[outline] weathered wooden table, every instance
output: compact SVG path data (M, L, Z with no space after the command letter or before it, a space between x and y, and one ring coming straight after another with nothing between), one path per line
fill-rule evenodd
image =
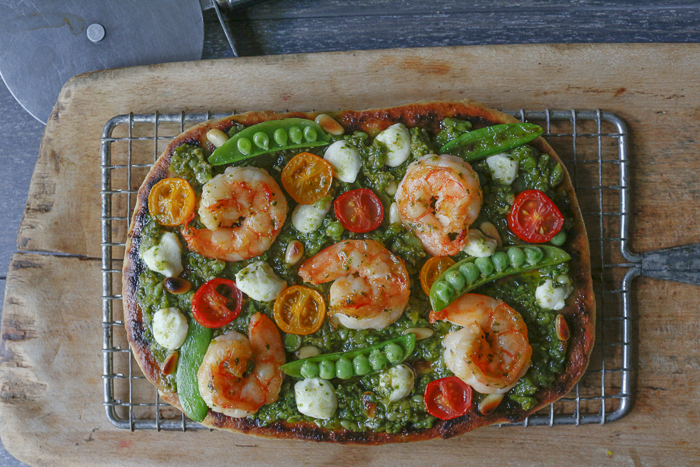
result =
M77 114L49 126L33 182L19 243L20 250L67 253L62 257L22 253L15 255L6 292L0 372L0 430L10 452L35 465L141 462L146 465L165 462L183 443L211 446L212 452L234 451L229 457L272 464L287 453L297 456L313 447L315 463L348 461L376 463L391 455L405 463L491 461L515 465L562 462L690 465L700 461L697 406L700 350L695 340L698 328L694 312L699 294L696 287L641 278L634 283L635 336L634 408L630 416L607 426L489 429L449 441L373 449L275 443L220 434L127 432L111 427L102 410L99 306L99 180L96 169L99 133L107 118L122 112L172 111L239 107L240 100L210 92L192 93L194 79L206 79L202 70L237 70L236 61L120 72L75 82L74 106L79 97L103 104L84 109L78 125ZM449 78L466 67L458 87L429 63L451 50L412 54L425 60L413 71L425 86L416 98L468 96L500 108L601 108L619 113L631 127L634 250L640 251L698 241L697 188L698 73L700 54L695 46L547 47L528 50L517 47L470 49L455 64L447 60ZM650 8L620 2L617 7L597 2L547 4L514 2L500 4L444 2L428 11L420 2L363 2L350 11L336 2L277 2L256 6L232 23L241 55L436 45L541 42L698 41L699 7L693 3L657 2ZM0 94L1 163L12 169L1 171L1 202L7 218L0 233L0 265L7 265L14 248L15 231L37 150L40 127L3 90ZM401 87L364 90L367 105L393 104L409 99ZM203 57L226 57L227 45L211 17ZM300 62L295 56L263 59L258 64L285 69ZM133 85L135 75L159 90L147 104L136 98L147 84ZM129 93L122 100L104 99L101 89L126 85ZM189 97L175 101L163 95L163 83ZM171 462L201 461L182 448ZM396 80L396 63L381 68L382 79ZM256 99L273 109L275 93ZM78 147L66 140L71 131L81 133ZM0 465L21 465L10 458L0 456ZM350 54L341 60L350 68L357 55ZM70 197L65 189L79 178ZM254 64L243 59L241 68ZM212 462L226 458L218 453Z

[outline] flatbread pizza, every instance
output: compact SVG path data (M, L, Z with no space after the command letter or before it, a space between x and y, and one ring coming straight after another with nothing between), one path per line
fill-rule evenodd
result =
M542 129L471 101L414 103L391 108L333 112L250 112L201 123L174 139L155 163L140 188L128 236L123 273L126 332L137 362L163 399L205 426L266 437L350 443L377 444L452 437L494 423L517 422L565 395L585 372L594 341L595 309L587 235L571 181L562 161L540 135Z

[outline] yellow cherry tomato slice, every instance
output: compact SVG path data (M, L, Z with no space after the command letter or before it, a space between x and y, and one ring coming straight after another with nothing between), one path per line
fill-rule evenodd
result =
M194 210L196 200L194 191L187 181L179 178L167 178L160 181L153 186L149 195L148 204L150 214L155 217L156 221L161 225L168 226L174 226L183 224Z
M282 172L281 177L284 188L295 201L301 204L310 205L327 195L331 187L333 176L332 166L326 161L320 157L310 153L304 152L297 155L287 163Z
M316 291L307 287L301 286L293 286L284 290L277 298L274 305L274 318L277 325L280 329L286 333L301 335L307 335L316 332L322 325L325 317L326 307L323 297Z
M441 257L432 257L423 266L420 273L420 282L423 290L428 296L430 293L430 289L439 276L451 266L455 264L455 261L448 256Z

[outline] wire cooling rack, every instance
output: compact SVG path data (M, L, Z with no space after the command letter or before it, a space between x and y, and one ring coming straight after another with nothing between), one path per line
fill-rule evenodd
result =
M547 111L521 110L507 113L523 120L539 124L545 128L544 136L554 148L567 166L577 192L589 236L593 276L597 305L596 339L588 370L569 394L520 423L506 426L605 424L619 419L629 412L631 404L632 315L630 309L630 283L640 272L640 257L629 250L629 197L627 144L628 136L624 122L616 115L598 110ZM126 338L121 291L123 258L127 231L139 186L155 160L175 136L196 124L211 118L220 118L230 114L192 113L156 114L115 116L105 124L101 140L102 258L102 304L104 404L108 419L117 427L127 429L185 430L205 428L161 400L156 390L144 376L135 362Z

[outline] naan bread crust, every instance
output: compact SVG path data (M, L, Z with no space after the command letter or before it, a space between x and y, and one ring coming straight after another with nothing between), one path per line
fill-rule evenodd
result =
M570 270L574 291L562 313L567 315L571 336L568 345L566 368L557 378L553 386L534 395L541 403L529 411L518 409L506 411L502 405L487 417L479 413L475 403L464 416L448 421L437 421L432 429L394 434L373 432L354 432L346 430L329 430L307 422L290 423L276 422L264 427L257 426L254 420L233 418L211 411L203 422L205 426L270 438L300 439L343 443L378 444L452 437L480 427L503 422L519 422L538 410L567 394L585 372L594 343L595 317L595 301L592 284L589 245L584 223L569 175L565 170L564 179L560 187L568 192L574 225L565 248L572 258ZM186 143L202 145L211 151L215 149L206 137L207 131L216 128L225 132L237 123L247 126L265 121L295 117L312 119L321 112L302 113L248 112L202 123L180 135L171 142L149 172L139 191L128 237L123 272L123 292L127 335L137 361L146 376L159 390L163 401L181 409L178 396L167 388L162 379L162 372L151 351L150 345L144 338L144 327L141 310L136 299L138 278L143 269L139 256L140 237L148 207L148 195L153 185L169 175L170 160L175 148ZM456 102L429 102L409 104L390 108L355 111L325 112L340 122L348 132L363 131L373 136L393 124L400 122L410 127L420 126L432 133L439 131L439 122L446 117L455 117L471 121L475 128L496 124L518 122L513 117L471 101ZM542 137L530 143L560 163L559 157Z

